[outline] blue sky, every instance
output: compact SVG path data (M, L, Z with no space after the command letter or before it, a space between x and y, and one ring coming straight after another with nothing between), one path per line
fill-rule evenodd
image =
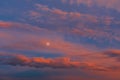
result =
M33 0L5 0L0 2L0 60L0 80L41 80L82 80L120 80L119 73L120 75L120 62L119 64L120 58L120 44L119 46L120 40L120 16L119 18L120 11L119 0Z

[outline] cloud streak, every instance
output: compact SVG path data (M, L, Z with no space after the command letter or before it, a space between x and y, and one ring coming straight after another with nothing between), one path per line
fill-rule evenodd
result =
M49 28L46 26L50 26L55 29L58 33L59 32L66 34L70 34L69 35L82 37L91 38L92 40L96 40L97 42L102 41L100 42L108 41L110 42L114 40L116 41L120 41L120 33L118 31L118 27L114 28L112 28L112 24L116 25L116 21L117 22L114 18L114 17L107 16L103 17L94 16L89 14L85 14L78 12L69 12L65 11L55 8L50 8L47 6L39 4L35 4L36 8L29 12L30 15L28 16L28 20L31 20L37 22L35 23L45 24L45 28ZM45 19L42 19L43 18ZM71 24L73 25L70 25Z
M120 11L119 6L120 0L22 0L18 1L12 0L10 1L1 1L0 12L0 18L1 16L0 25L0 66L0 79L11 80L15 79L16 80L35 80L33 79L40 80L38 79L48 80L48 79L52 80L56 79L57 80L89 80L87 79L94 80L120 80L119 73L120 75L120 52L119 48L120 48L119 44L120 40L120 20L119 15Z
M1 24L5 24L3 25L1 25L2 30L0 31L1 43L2 45L0 47L1 49L12 50L27 50L31 51L46 52L59 53L63 53L65 55L70 55L74 54L74 55L76 54L77 55L81 53L82 54L87 54L93 50L88 48L87 49L87 45L78 45L78 44L67 41L63 38L65 37L60 34L51 30L49 30L41 28L36 27L26 24L15 23L9 22L1 22ZM45 44L50 43L50 45L48 46ZM5 25L6 23L7 27L7 28L3 26ZM11 24L13 26L11 26L7 24Z
M73 68L83 69L90 70L103 71L107 71L110 70L106 68L101 66L97 66L96 64L92 63L86 63L88 62L84 63L86 62L73 61L69 58L65 57L55 58L54 59L50 58L36 57L32 57L32 58L22 55L9 55L1 54L0 57L0 63L3 64L17 66L17 65L22 66L26 66L38 68L50 68L48 67L53 68L61 68L65 69L66 67L66 69Z

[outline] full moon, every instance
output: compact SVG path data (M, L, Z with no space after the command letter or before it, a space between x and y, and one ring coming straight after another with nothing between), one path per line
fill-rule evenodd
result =
M46 42L46 46L50 46L50 42Z

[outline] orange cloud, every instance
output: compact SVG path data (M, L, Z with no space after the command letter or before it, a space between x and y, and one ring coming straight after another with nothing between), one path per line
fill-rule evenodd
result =
M2 21L0 21L0 27L5 27L3 28L11 26L11 23Z
M111 50L106 51L103 53L109 57L114 58L116 58L117 61L120 61L120 50L117 50L113 49Z
M46 59L48 58L38 57L36 57L30 58L23 55L7 55L3 54L5 55L0 55L1 59L0 57L0 63L3 64L16 66L17 65L22 66L26 66L38 68L42 68L46 67L49 68L47 67L54 68L76 68L80 69L78 68L82 69L91 70L103 71L107 71L108 69L104 67L100 66L102 67L95 65L97 64L92 63L88 63L84 62L86 63L75 61L73 61L69 58L65 57L61 58L63 57L57 58L53 58L55 59L50 58ZM6 56L7 58L4 57Z

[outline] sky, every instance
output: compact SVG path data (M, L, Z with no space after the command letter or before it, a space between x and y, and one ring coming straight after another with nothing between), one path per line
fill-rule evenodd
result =
M120 80L120 34L120 0L2 0L0 3L0 80Z

